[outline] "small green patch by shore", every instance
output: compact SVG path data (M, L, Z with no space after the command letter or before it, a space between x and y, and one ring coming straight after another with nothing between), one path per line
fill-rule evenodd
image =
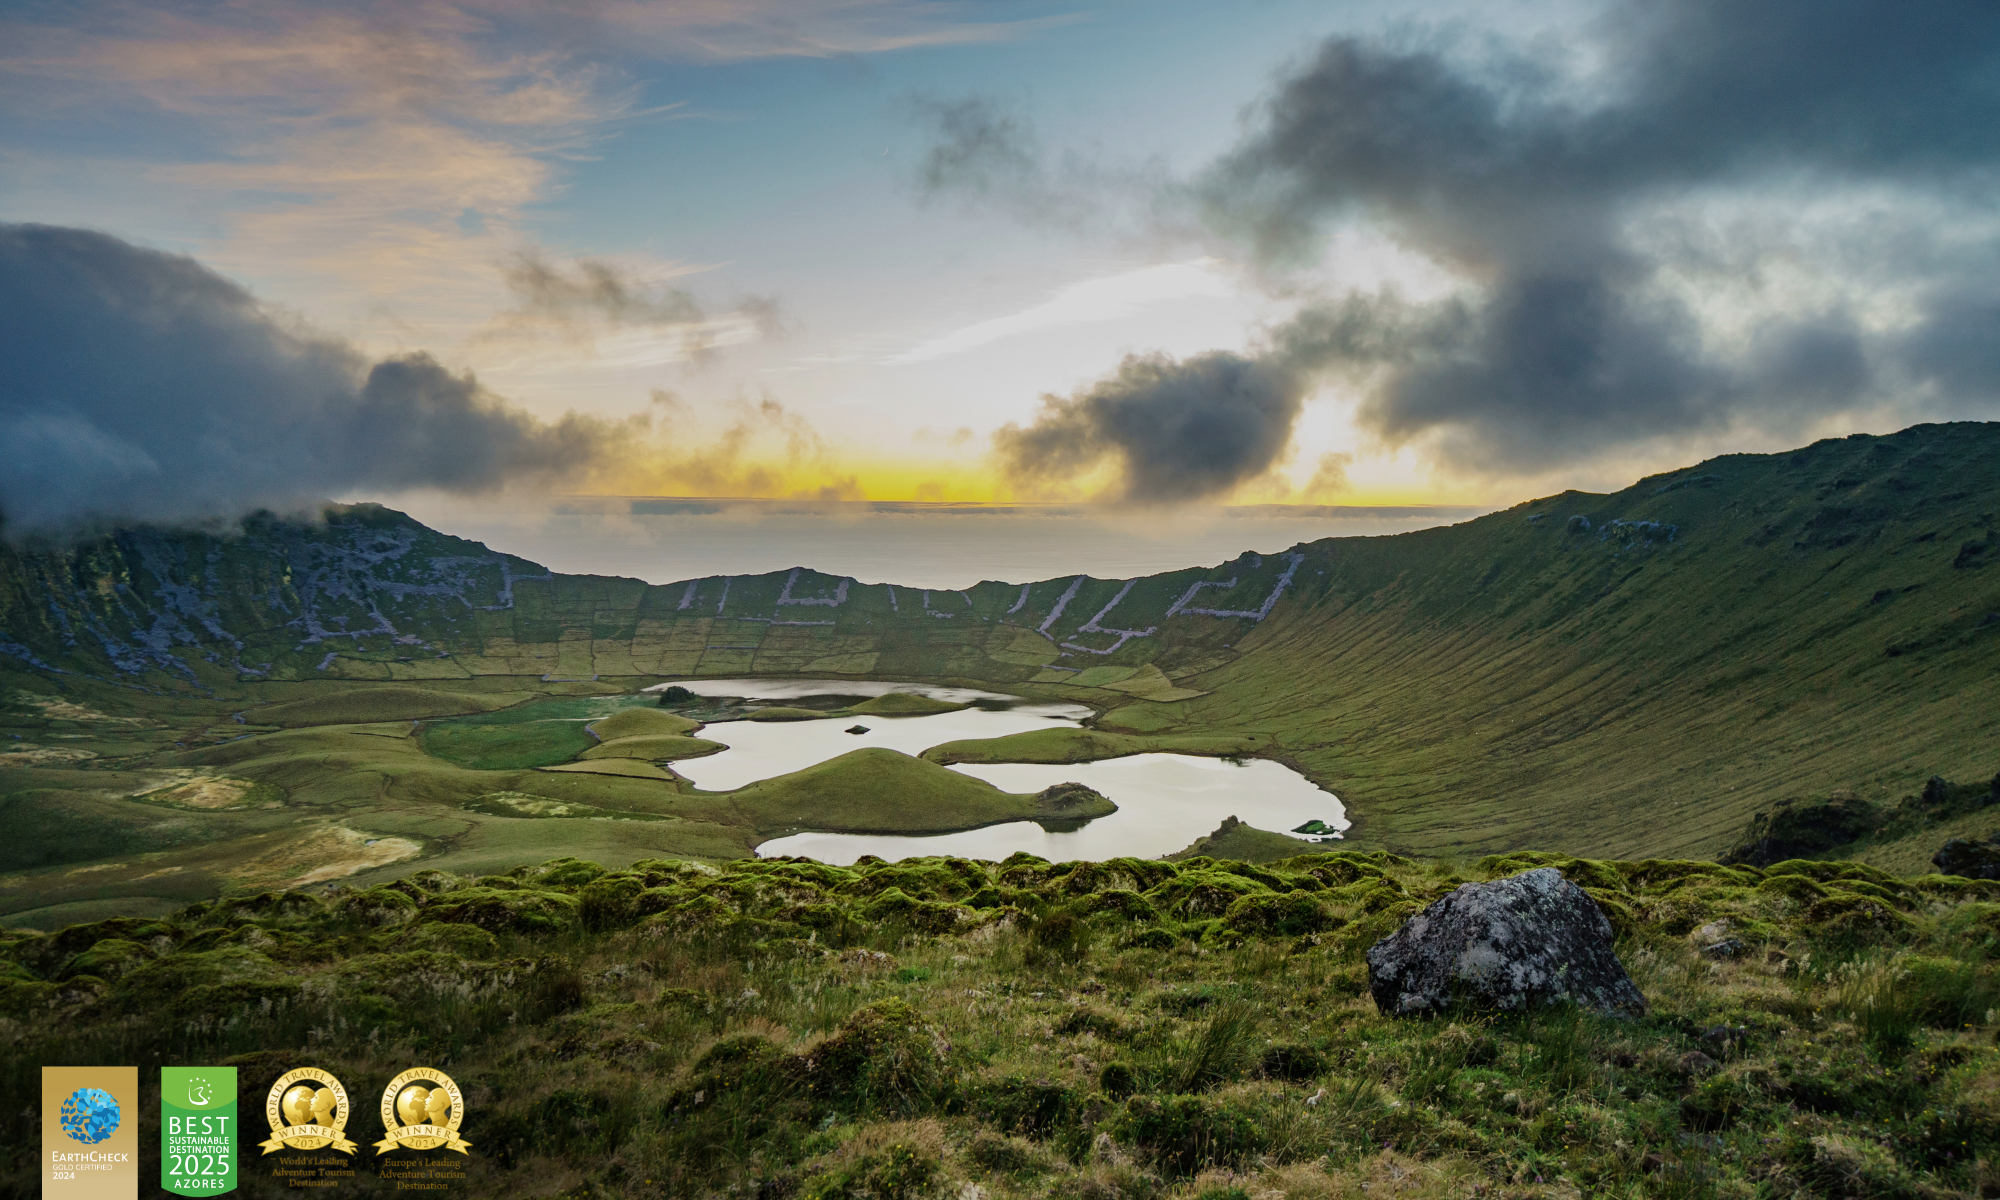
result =
M1194 734L1138 735L1067 727L1028 731L995 738L951 741L925 750L924 759L943 765L962 763L1083 763L1147 753L1173 753L1214 757L1249 756L1269 747L1270 739L1260 735L1200 735Z

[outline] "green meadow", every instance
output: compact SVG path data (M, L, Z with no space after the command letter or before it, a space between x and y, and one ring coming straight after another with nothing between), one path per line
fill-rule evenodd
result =
M531 1198L745 1196L928 1200L962 1197L1169 1200L1498 1197L1973 1197L2000 1187L2000 882L1897 876L1851 861L1795 860L1760 869L1675 860L1606 861L1537 854L1431 861L1349 851L1296 855L1260 866L1208 857L1053 864L1022 854L1001 863L927 859L836 868L803 860L638 860L616 870L574 857L482 875L426 869L385 885L257 893L34 934L0 933L0 1145L0 1190L30 1193L37 1063L122 1062L141 1066L140 1146L155 1146L157 1065L190 1062L235 1064L251 1115L279 1074L305 1062L332 1071L358 1100L347 1132L364 1146L379 1133L371 1096L412 1062L442 1067L465 1089L468 1195ZM1379 1016L1366 990L1366 947L1462 881L1498 877L1553 865L1595 898L1618 932L1618 952L1651 1006L1645 1017L1615 1020L1565 1008L1396 1020ZM285 1193L265 1162L251 1155L240 1171L246 1197ZM344 1194L390 1195L365 1148Z

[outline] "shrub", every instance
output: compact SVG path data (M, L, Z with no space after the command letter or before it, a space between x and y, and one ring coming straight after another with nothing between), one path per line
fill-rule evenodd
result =
M826 1101L856 1105L891 1114L911 1114L929 1111L946 1096L952 1084L946 1061L950 1048L940 1033L925 1024L917 1010L900 998L890 998L855 1011L835 1033L797 1061L801 1077L812 1095Z
M1241 1076L1250 1061L1250 1043L1254 1033L1253 1013L1247 1004L1236 1002L1219 1006L1194 1041L1171 1048L1159 1071L1161 1089L1175 1093L1190 1093L1208 1089Z
M807 1200L917 1200L935 1190L942 1172L941 1160L935 1149L900 1140L880 1149L858 1154L834 1169L808 1180L803 1192Z
M968 1109L980 1119L1007 1133L1044 1140L1061 1127L1073 1123L1082 1106L1082 1097L1069 1085L1055 1081L1018 1076L1005 1076L979 1081L970 1087L967 1102Z
M1022 1138L1002 1135L982 1128L973 1137L967 1149L967 1157L976 1165L989 1172L1014 1175L1038 1174L1050 1169L1047 1157L1031 1142Z
M536 962L526 982L523 993L523 1016L531 1023L540 1023L583 1006L586 998L585 982L581 973L570 960L562 956L547 956Z
M1028 966L1036 967L1054 963L1075 963L1088 956L1092 933L1087 924L1071 913L1057 913L1035 923L1030 932L1030 942L1025 960Z
M1162 1170L1177 1176L1190 1176L1206 1168L1233 1166L1270 1145L1267 1130L1244 1105L1229 1099L1186 1095L1132 1096L1113 1120L1118 1139L1148 1151Z
M1293 1044L1279 1044L1266 1048L1258 1058L1256 1073L1265 1078L1297 1083L1313 1079L1326 1072L1329 1064L1326 1056L1318 1050L1308 1046Z

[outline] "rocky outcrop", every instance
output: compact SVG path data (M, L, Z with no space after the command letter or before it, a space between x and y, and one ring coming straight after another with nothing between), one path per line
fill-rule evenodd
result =
M1842 789L1823 800L1787 801L1754 814L1738 844L1718 860L1724 863L1765 867L1781 861L1823 854L1854 841L1875 830L1885 819L1879 808Z
M1644 1013L1646 1002L1612 951L1613 930L1594 900L1552 868L1541 868L1492 882L1465 884L1426 908L1395 933L1375 944L1367 954L1370 988L1380 1011L1389 1016L1423 1015L1459 1007L1516 1010L1566 1001L1603 1013Z
M1932 859L1941 874L1960 876L1971 879L2000 880L2000 833L1982 841L1975 839L1949 839Z

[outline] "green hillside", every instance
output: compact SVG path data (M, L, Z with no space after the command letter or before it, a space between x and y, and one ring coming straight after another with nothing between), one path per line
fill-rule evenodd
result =
M1758 811L1843 790L1887 814L1936 775L1970 787L2000 769L2000 685L1991 666L2000 643L2000 424L1952 424L1822 442L1784 455L1728 455L1606 495L1564 493L1449 527L1390 537L1333 539L1136 580L1077 577L929 592L799 570L664 585L553 573L370 505L332 510L320 525L254 518L230 535L132 530L71 550L0 548L0 795L27 845L0 881L0 910L84 901L88 882L162 904L283 874L224 870L278 827L400 838L420 849L378 870L397 873L447 855L505 856L501 825L544 827L520 843L625 861L648 854L743 855L763 828L811 826L812 811L782 815L696 796L650 754L628 767L590 767L601 734L687 731L639 688L668 679L746 673L938 681L1092 705L1096 729L937 747L933 759L1075 761L1151 748L1266 756L1294 767L1343 797L1355 846L1462 855L1526 847L1623 856L1714 856L1734 845ZM1900 871L1919 870L1944 837L1988 834L2000 819L1984 809L1888 826L1848 851ZM504 791L614 812L671 796L676 822L524 823L464 806ZM221 772L272 799L180 809L140 798L151 788ZM170 865L132 855L183 842L214 847L141 888L137 879ZM865 800L904 813L924 808L919 788Z

